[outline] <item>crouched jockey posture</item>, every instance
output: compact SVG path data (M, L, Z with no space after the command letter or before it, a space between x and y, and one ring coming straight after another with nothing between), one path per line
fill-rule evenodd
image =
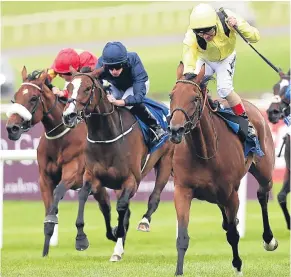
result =
M233 79L235 70L236 54L235 50L236 40L236 34L233 27L236 26L245 37L252 43L257 42L260 38L258 30L250 25L244 20L229 10L225 10L229 17L227 21L221 12L216 12L209 4L198 4L193 10L190 16L190 23L183 42L183 51L184 75L187 80L194 78L194 74L198 74L203 64L207 67L205 75L213 75L215 72L217 76L217 91L219 96L226 99L234 114L242 117L248 121L248 117L240 97L234 90L233 85ZM248 132L250 137L254 137L256 133L253 126L249 121Z
M66 89L68 83L72 81L72 75L70 71L70 66L71 66L80 73L80 70L86 68L86 70L91 71L95 68L98 60L96 56L90 52L80 49L64 48L58 53L51 67L48 72L49 77L46 81L46 85L52 90L54 94L56 94L60 97L68 98L68 92ZM65 80L64 90L61 90L54 86L51 82L57 76Z
M160 125L156 118L146 106L144 103L145 97L149 90L149 78L137 53L133 52L128 52L125 46L120 42L108 42L103 49L102 55L98 60L96 68L100 68L103 67L104 71L99 78L103 81L103 85L105 85L105 81L109 82L111 94L108 94L108 100L113 104L117 106L124 106L129 109L136 116L148 126L152 132L153 137L152 144L156 144L163 138L166 133Z

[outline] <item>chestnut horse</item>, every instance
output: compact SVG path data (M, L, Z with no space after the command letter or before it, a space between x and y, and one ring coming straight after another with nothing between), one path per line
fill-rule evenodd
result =
M45 214L44 229L45 239L43 251L43 256L47 256L49 251L49 243L54 230L55 224L58 224L58 206L59 202L64 196L67 190L72 189L77 189L81 187L84 170L84 154L86 135L86 124L80 124L74 129L70 129L64 126L62 119L62 114L65 104L60 101L44 83L47 76L47 72L35 71L28 76L25 66L22 71L22 78L23 82L14 96L15 102L8 114L9 116L6 127L9 139L14 140L18 140L23 132L28 130L42 120L45 131L40 140L37 150L37 159L39 167L39 179L40 189L45 208ZM94 198L99 202L99 206L105 219L108 239L113 239L110 221L110 205L109 196L104 188L93 194Z
M267 111L269 121L274 124L278 123L280 119L283 119L287 114L283 113L288 110L288 106L290 110L290 100L285 99L285 92L286 88L290 83L290 69L287 75L280 74L280 81L274 85L273 90L274 96L272 102L269 107ZM290 215L287 206L287 196L290 192L290 134L286 134L284 138L285 149L284 156L286 166L284 176L283 185L277 197L280 206L283 212L286 221L287 227L290 231Z
M232 246L233 258L232 264L237 274L241 275L242 262L238 251L239 235L236 225L236 218L239 205L238 192L240 181L249 170L260 184L257 195L262 210L263 224L263 234L264 246L266 250L276 250L278 243L273 236L269 223L267 206L268 202L269 192L272 187L272 173L274 166L274 146L270 130L266 121L258 109L248 101L243 101L250 119L256 128L261 147L265 155L260 158L251 154L245 159L243 145L240 140L227 126L220 117L215 114L208 102L206 89L203 80L205 72L205 64L201 69L200 73L192 80L186 80L183 76L183 63L180 64L177 70L177 82L170 96L171 119L169 129L171 133L171 141L176 144L173 159L174 185L175 183L174 199L178 223L178 235L176 244L178 255L176 271L176 275L183 275L183 269L184 257L189 244L188 228L190 207L192 199L195 198L217 204L221 209L223 216L223 226L226 231L227 242Z
M119 261L122 257L126 235L129 225L130 212L129 205L130 200L135 194L143 177L154 167L156 171L156 179L155 188L158 188L159 194L154 199L150 199L149 206L152 206L151 213L157 208L160 193L166 184L169 178L172 169L171 162L173 151L173 145L168 141L148 157L148 148L145 143L142 132L135 118L128 109L116 107L109 102L107 98L106 93L96 78L101 74L102 69L98 69L91 73L78 73L71 68L73 79L67 88L72 98L69 101L70 105L65 107L63 118L66 126L71 127L76 126L78 117L84 117L88 128L86 155L86 165L84 177L84 183L79 195L79 206L78 215L76 223L77 229L76 250L85 250L89 245L87 237L83 230L84 226L84 206L90 191L97 193L101 188L106 187L117 190L117 199L118 225L116 229L116 234L117 242L112 256L110 261Z

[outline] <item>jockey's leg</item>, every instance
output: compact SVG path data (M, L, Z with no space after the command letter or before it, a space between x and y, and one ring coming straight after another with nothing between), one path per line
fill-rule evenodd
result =
M248 119L248 117L246 113L245 108L240 97L234 90L233 83L233 79L235 70L236 58L236 53L235 51L221 62L215 63L215 68L217 75L217 90L220 97L225 98L233 111L235 115L240 116L249 121L248 132L251 137L256 136L254 128L252 124Z
M249 123L248 128L248 132L251 137L256 136L255 130L253 125L252 124L249 120L248 116L247 116L245 108L240 97L236 92L232 91L229 95L225 97L225 98L230 106L235 115L241 116L242 117L247 120L248 120Z
M159 141L165 134L166 133L160 125L154 116L148 108L142 103L140 104L134 105L131 111L133 114L138 116L145 124L151 128L154 133L155 138L154 139L153 141Z

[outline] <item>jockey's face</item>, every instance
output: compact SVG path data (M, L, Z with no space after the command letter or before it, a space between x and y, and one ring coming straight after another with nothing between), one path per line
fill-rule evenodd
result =
M67 82L71 82L73 77L72 76L69 72L68 74L59 74L59 76Z
M215 35L216 35L216 30L214 26L212 29L206 32L196 32L194 31L197 35L201 37L205 40L208 41L212 41Z
M112 68L113 69L109 69L110 74L114 77L119 77L123 70L123 68L118 69Z

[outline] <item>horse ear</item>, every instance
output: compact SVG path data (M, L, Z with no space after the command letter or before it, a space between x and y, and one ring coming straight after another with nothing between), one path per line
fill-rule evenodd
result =
M27 80L27 70L25 66L24 66L21 73L22 75L22 81L25 82L23 81Z
M182 61L180 61L180 62L177 69L176 73L177 79L178 80L182 78L184 69L184 65Z
M77 73L77 69L76 71L70 64L69 70L70 68L70 73L72 73L72 75L76 74Z
M45 71L44 69L38 80L39 81L42 83L44 83L46 79L48 76L48 70L46 69Z
M99 78L99 77L104 71L104 67L100 67L102 68L95 69L92 73L92 76L95 78Z
M203 64L198 75L197 76L195 80L198 84L200 84L204 77L205 73L205 64Z

